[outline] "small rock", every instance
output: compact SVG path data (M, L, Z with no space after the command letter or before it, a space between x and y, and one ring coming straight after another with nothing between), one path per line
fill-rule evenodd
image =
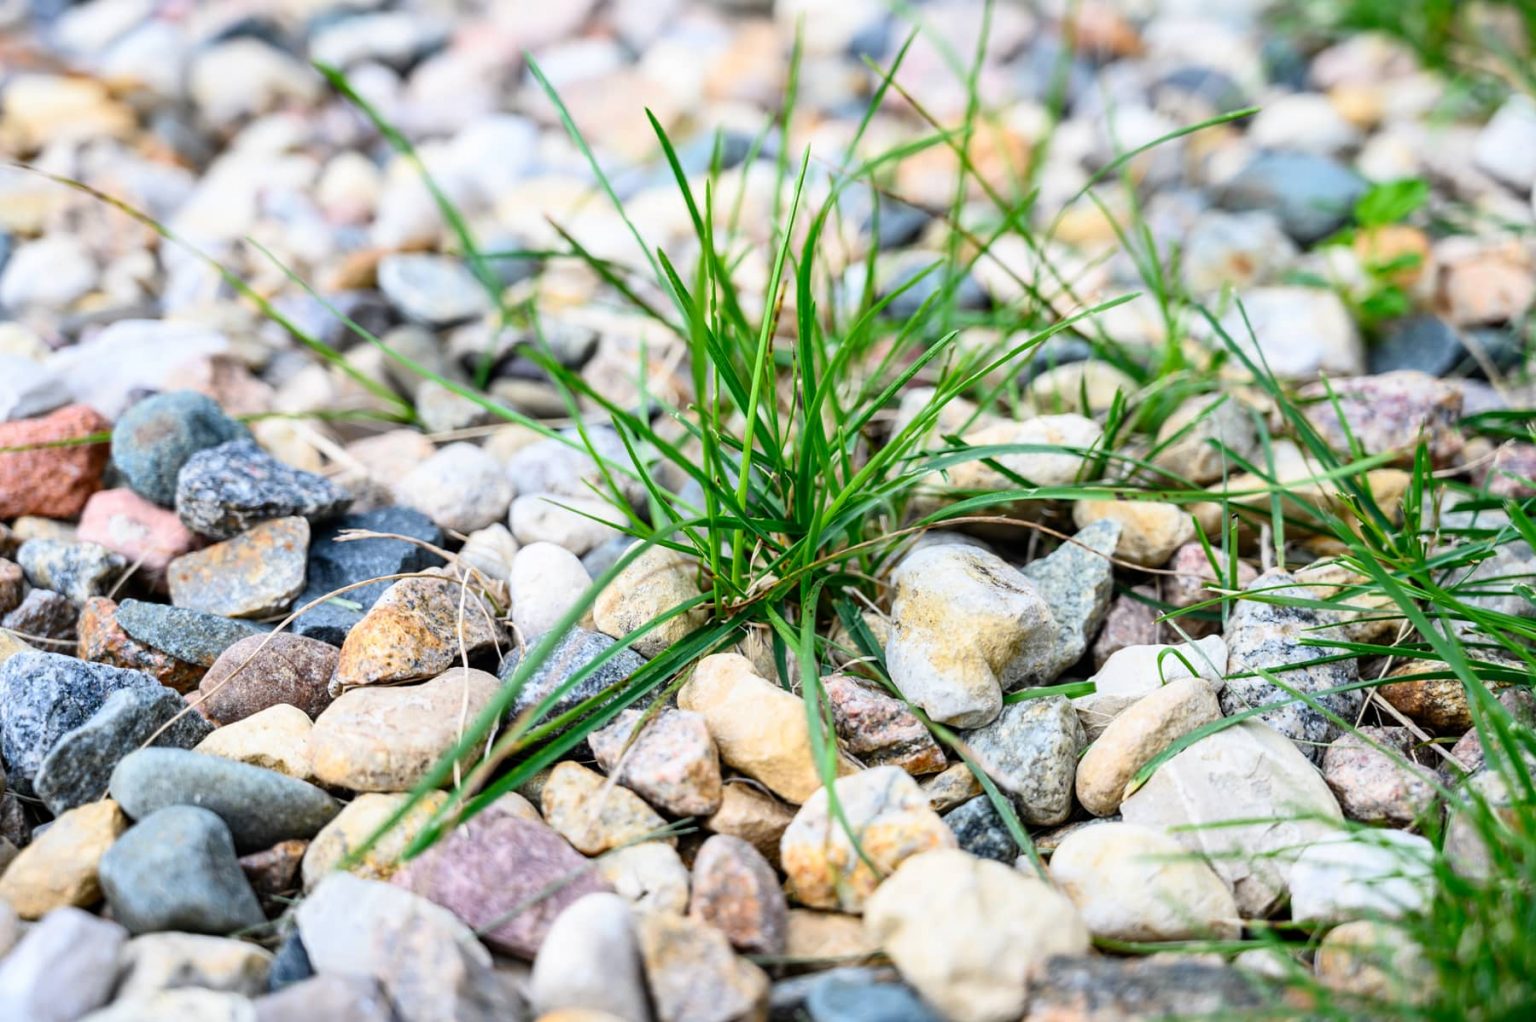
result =
M587 674L585 678L556 697L555 692L579 672L617 644L607 635L574 628L563 637L550 654L523 682L514 703L514 714L524 714L548 698L555 697L544 719L565 713L586 700L616 688L645 662L632 649L619 650ZM503 683L509 683L522 662L522 654L514 649L500 664L499 677Z
M1225 882L1199 857L1159 830L1127 823L1108 823L1081 828L1066 836L1050 857L1050 877L1077 906L1090 933L1097 938L1129 942L1238 938L1241 928L1237 907Z
M49 518L72 519L79 515L91 495L99 489L110 451L105 442L56 444L61 441L80 441L106 431L111 425L91 408L75 403L43 417L0 423L0 471L0 519L8 520L23 515L38 515Z
M218 728L196 745L193 751L259 767L301 780L309 780L312 775L309 742L312 723L308 715L296 706L281 703L235 722Z
M599 630L614 636L623 636L648 625L657 618L702 595L698 580L700 569L696 559L664 547L654 546L638 556L599 593L592 607L594 623ZM707 622L709 615L706 606L697 606L647 631L631 645L643 657L653 658Z
M74 1022L108 1002L116 982L118 953L129 936L122 926L75 908L63 908L48 914L39 924L30 927L15 948L0 961L0 1016L30 1022Z
M1347 455L1356 443L1365 455L1395 454L1400 464L1411 464L1418 443L1426 444L1433 466L1446 467L1460 452L1464 443L1456 425L1462 414L1462 393L1457 387L1416 371L1399 371L1379 375L1329 380L1327 384L1311 384L1298 390L1298 399L1310 402L1305 409L1306 418L1330 447Z
M827 960L848 962L871 958L880 950L866 939L861 918L853 915L794 908L788 911L785 957L799 960Z
M533 643L556 627L562 617L579 602L592 581L580 558L563 547L553 543L537 542L522 547L512 561L509 583L513 609L513 623L525 643Z
M1197 485L1212 483L1241 469L1233 457L1251 460L1260 448L1255 417L1241 402L1230 396L1219 394L1197 396L1186 401L1164 421L1157 434L1158 451L1153 457L1153 464L1167 472Z
M606 773L662 811L677 816L709 816L721 805L722 787L719 756L703 715L686 711L664 709L646 723L643 731L630 740L642 713L632 709L619 714L610 725L590 735L588 741L598 763Z
M1365 350L1355 324L1341 298L1331 290L1293 286L1251 288L1243 297L1242 309L1230 312L1220 321L1223 330L1248 357L1281 379L1313 380L1320 374L1351 376L1364 372Z
M1113 589L1113 566L1110 559L1122 539L1122 525L1113 519L1102 519L1084 528L1050 554L1030 562L1021 571L1034 584L1058 625L1054 643L1025 650L1026 666L1014 687L1051 683L1084 656L1089 639L1102 624Z
M25 541L17 552L16 559L34 586L60 593L78 605L95 596L103 595L115 586L129 565L123 558L100 545L39 538Z
M1233 562L1222 560L1218 569L1213 567L1204 546L1196 542L1183 545L1175 553L1168 567L1177 574L1163 578L1162 600L1175 609L1184 609L1219 598L1216 589L1240 589L1251 585L1259 574L1247 561L1235 560L1235 579ZM1198 639L1219 630L1219 623L1190 616L1184 616L1178 619L1182 628L1191 638Z
M1536 283L1532 279L1532 256L1521 243L1512 239L1477 239L1463 236L1444 239L1433 250L1437 289L1436 309L1454 325L1460 327L1502 324L1517 320L1529 309L1536 298Z
M1536 495L1532 480L1536 480L1536 444L1507 443L1497 448L1484 480L1488 492L1492 495L1522 500Z
M410 508L388 507L339 517L312 531L306 567L306 587L293 603L300 608L337 590L346 589L339 596L305 611L293 624L295 634L340 646L355 625L393 583L387 576L421 571L441 564L443 560L420 543L440 546L443 539L440 529L426 516ZM344 541L338 537L351 529L408 537L400 540L384 536Z
M90 907L100 900L102 893L99 872L105 855L127 827L127 820L116 802L101 800L66 812L17 855L0 877L0 895L23 919L40 919L57 909L68 906Z
M924 782L923 789L932 807L942 814L983 793L982 787L968 763L960 762Z
M114 768L122 758L152 740L155 746L184 749L193 747L214 729L188 707L170 688L124 688L111 693L86 723L62 736L39 766L33 787L55 816L105 797Z
M1464 686L1457 677L1443 678L1419 678L1389 682L1374 689L1392 706L1419 725L1449 734L1461 734L1472 728L1473 721ZM1425 673L1418 663L1409 663L1393 671L1388 677L1400 677Z
M1435 973L1424 952L1403 927L1380 921L1359 920L1335 927L1324 936L1316 951L1314 964L1318 981L1335 992L1378 1003L1417 1005L1425 1004L1434 993Z
M276 459L249 440L236 440L197 452L188 459L178 475L175 504L180 519L192 531L217 539L230 539L265 521L298 516L314 523L344 512L352 498L342 489L322 477L292 467Z
M502 468L492 456L473 444L461 442L445 446L415 468L395 485L395 494L400 503L426 515L443 528L467 534L497 522L505 516L515 493Z
M460 656L475 657L497 647L503 637L492 611L479 595L447 577L419 577L395 581L347 635L330 685L338 693L352 687L413 681L436 677L460 662Z
M1074 521L1081 529L1105 519L1116 522L1121 526L1115 556L1140 566L1155 568L1164 565L1178 548L1194 538L1194 521L1188 513L1177 505L1153 501L1092 500L1075 502L1073 506Z
M407 319L435 327L445 326L481 315L489 309L490 303L481 284L461 261L441 256L421 253L395 253L382 258L378 267L379 287L390 301Z
M289 839L263 851L241 856L238 861L242 871L266 911L281 910L299 890L298 879L303 857L309 842L299 839Z
M69 400L69 393L57 375L41 362L27 356L0 351L0 421L20 420L50 412ZM6 243L0 243L0 267L3 267Z
M459 718L462 711L471 722L495 697L501 687L494 676L482 671L453 668L420 685L368 687L345 692L317 718L310 736L312 771L319 782L356 791L408 791L421 782L460 738ZM478 754L466 753L465 769L472 765Z
M987 796L983 795L971 799L943 814L943 820L955 835L960 849L974 856L1011 865L1020 856L1020 849L1000 814Z
M737 950L750 954L777 955L784 953L787 927L787 904L772 866L747 842L739 838L718 834L707 839L696 854L693 866L689 915L722 931Z
M844 975L857 970L840 969L818 975L818 980L806 996L804 1008L814 1022L854 1022L877 1019L900 1019L906 1022L939 1022L939 1018L910 987L900 983Z
M17 607L0 620L0 626L42 644L50 641L60 646L67 646L76 642L78 627L78 609L67 597L47 589L32 589Z
M116 613L117 624L135 641L174 657L178 660L205 668L211 667L223 651L242 638L263 633L257 626L218 615L130 599L122 602Z
M1402 370L1414 370L1438 377L1448 375L1470 355L1459 333L1444 320L1429 313L1396 320L1384 325L1380 337L1368 350L1368 369L1373 374Z
M284 611L304 588L306 551L309 541L309 523L299 516L269 520L234 538L179 557L168 565L167 578L171 600L174 606L233 618L259 618Z
M332 702L328 686L339 656L336 647L317 640L281 632L242 639L226 649L202 679L198 687L200 712L217 724L230 724L276 705L289 704L297 707L313 718Z
M662 913L644 913L637 918L636 931L657 1022L730 1022L735 1019L762 1017L765 1013L770 981L758 967L734 954L725 936L713 927L689 918Z
M1110 722L1083 755L1076 769L1075 788L1080 804L1095 816L1109 816L1117 811L1129 783L1138 771L1182 736L1222 717L1220 705L1208 682L1198 676L1173 680L1137 701Z
M1297 923L1336 924L1364 918L1395 919L1425 911L1434 894L1435 876L1433 870L1434 848L1426 838L1399 830L1373 829L1333 835L1301 851L1290 870L1291 916Z
M1090 955L1053 957L1032 979L1030 988L1031 1010L1024 1018L1030 1022L1061 1018L1156 1019L1175 1017L1239 1018L1265 1014L1283 1003L1283 992L1256 981L1255 975L1202 956L1184 953L1131 958Z
M715 833L737 836L749 842L772 863L778 864L781 839L794 817L794 810L749 783L727 783L723 786L720 808L705 821L707 829Z
M642 838L663 827L666 822L631 791L578 764L567 761L556 765L542 790L541 801L543 815L550 825L584 854L593 856Z
M529 996L535 1011L542 1016L557 1012L605 1012L622 1020L647 1020L650 1014L642 962L635 932L635 914L628 901L616 894L589 893L569 906L553 923L539 949L529 984Z
M956 837L931 808L916 782L898 767L877 767L837 780L836 790L843 817L859 836L864 856L855 850L844 826L830 811L826 790L817 790L800 809L781 840L780 860L800 904L859 913L885 873L897 867L907 857L931 849L956 847Z
M20 604L27 588L24 573L19 565L7 559L0 558L0 616L6 615Z
M521 548L505 524L497 523L482 529L476 530L468 536L458 553L458 563L465 565L481 573L490 581L510 584L512 565Z
M1529 192L1536 183L1536 113L1536 107L1525 95L1515 94L1508 98L1479 132L1473 144L1472 159L1475 166L1523 194Z
M1070 901L1047 884L1001 864L975 858L957 850L938 850L912 856L874 892L865 911L865 932L888 955L906 981L944 1016L957 1022L994 1022L1021 1016L1025 1007L1027 975L1053 955L1087 953L1090 933Z
M583 857L549 826L503 813L488 812L471 818L395 873L392 883L441 905L480 933L486 942L503 953L533 959L552 925L565 909L587 894L608 890L606 884ZM316 891L322 891L335 880L327 879Z
M83 1022L158 1022L195 1019L199 1022L255 1022L253 1002L240 994L188 988L156 993L144 998L118 1002L87 1017Z
M834 674L821 679L838 737L847 751L869 766L895 765L914 775L930 774L943 770L947 764L942 750L927 729L902 702L886 694L876 684L845 674Z
M255 996L265 992L272 957L271 953L244 941L186 933L154 933L133 938L123 948L119 958L120 983L114 997L120 1001L133 1000L171 989L189 987Z
M331 973L301 981L285 987L255 1001L255 1022L332 1022L343 1019L349 1022L396 1022L398 1015L378 982L368 977Z
M1231 211L1266 210L1275 214L1288 235L1301 245L1310 245L1342 227L1352 214L1355 202L1367 191L1367 183L1352 171L1325 156L1285 151L1261 152L1244 168L1216 190L1215 199L1218 206Z
M597 874L640 912L669 912L680 915L686 913L690 896L690 873L671 844L658 841L647 841L611 852L596 861Z
M1049 826L1064 822L1071 813L1074 776L1078 758L1087 740L1074 706L1064 697L1056 696L1008 704L994 722L964 736L980 766L1011 797L1022 820L1027 824Z
M1159 596L1153 587L1144 585L1135 587L1113 599L1101 629L1091 648L1092 660L1096 670L1102 670L1112 655L1130 646L1155 644L1162 629L1158 620L1160 613L1156 605Z
M1194 676L1204 678L1215 690L1222 686L1228 659L1226 644L1220 636L1211 636L1194 642L1175 645L1145 645L1129 646L1111 655L1092 679L1096 687L1093 693L1072 699L1089 740L1096 740L1112 720L1136 702L1174 680Z
M77 625L78 637L77 655L81 659L123 669L142 671L176 692L185 692L195 687L205 671L202 667L179 660L171 655L144 645L132 639L117 621L118 604L105 597L91 597L83 605Z
M378 832L411 797L407 794L364 793L352 800L310 842L302 860L303 886L306 891L312 890ZM365 879L388 881L399 868L404 852L447 800L446 793L434 791L428 793L354 863L347 870Z
M1368 823L1407 827L1427 816L1437 796L1433 772L1412 762L1413 737L1407 728L1366 727L1337 738L1324 753L1322 765L1324 779L1337 798L1346 818ZM1384 746L1388 751L1382 751L1376 746Z
M313 837L340 809L339 803L314 786L269 770L180 749L150 748L136 751L123 758L112 773L110 791L130 817L139 820L168 806L193 805L212 810L226 823L237 847L244 852L263 850L285 839Z
M191 391L175 391L155 395L137 403L120 417L112 432L112 460L119 473L135 493L157 505L168 508L175 504L178 474L190 458L200 451L233 441L249 439L249 433L244 426L226 416L217 403L205 395Z
M546 542L553 543L581 556L621 535L627 520L623 513L605 500L589 496L571 496L540 494L526 494L513 499L510 506L509 525L516 539L523 544Z
M1296 258L1296 246L1284 232L1277 217L1266 211L1228 213L1212 210L1200 214L1189 229L1182 248L1179 267L1184 283L1192 294L1216 296L1228 284L1241 290L1255 285L1269 283L1280 277Z

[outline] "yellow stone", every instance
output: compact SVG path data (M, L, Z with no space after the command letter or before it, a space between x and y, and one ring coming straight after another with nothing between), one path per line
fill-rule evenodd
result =
M275 705L250 716L218 728L195 747L194 751L254 765L303 780L311 778L310 737L312 723L307 714L296 706L284 703Z
M354 799L316 835L305 852L302 864L303 885L306 892L311 890L329 873L341 867L343 861L366 842L410 797L405 793L364 793ZM402 854L448 797L445 792L435 791L429 793L355 863L349 867L349 872L370 880L388 880L399 867Z
M90 907L101 899L98 870L101 858L128 826L128 820L115 801L108 799L78 807L63 814L16 857L0 878L0 897L9 903L23 919L36 920L58 907Z

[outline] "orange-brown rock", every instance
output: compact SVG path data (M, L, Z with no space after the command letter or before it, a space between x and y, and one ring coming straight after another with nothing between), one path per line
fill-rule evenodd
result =
M178 692L184 693L197 686L205 671L202 666L182 661L167 653L141 644L128 635L116 621L117 603L110 598L100 596L87 599L82 608L77 626L78 638L77 654L80 659L122 668L144 671Z
M99 486L111 451L104 435L97 441L81 442L109 430L111 424L86 405L70 405L45 416L0 424L0 518L9 519L24 515L36 515L49 518L75 518Z

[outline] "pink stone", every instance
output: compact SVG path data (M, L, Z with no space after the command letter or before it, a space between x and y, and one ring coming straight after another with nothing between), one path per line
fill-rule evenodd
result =
M203 541L184 526L174 511L159 507L126 488L99 491L91 496L82 513L77 535L80 540L94 542L122 555L132 563L140 563L140 573L161 587L170 561L201 546Z

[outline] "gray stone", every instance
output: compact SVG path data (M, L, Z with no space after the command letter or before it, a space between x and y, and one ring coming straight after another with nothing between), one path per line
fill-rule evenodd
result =
M366 977L337 974L329 974L304 980L255 1001L256 1022L382 1022L397 1022L397 1016L384 990L376 980Z
M812 986L805 1000L805 1011L813 1022L937 1022L941 1019L911 988L899 982L872 980L841 975L844 970L836 970Z
M108 1001L117 977L116 967L118 954L128 935L123 926L70 906L52 911L29 930L13 950L0 961L0 1018L13 1022L74 1022Z
M489 297L469 269L460 261L442 256L418 253L401 253L387 256L380 263L378 269L379 288L406 318L431 326L444 326L480 315L490 308Z
M1007 704L994 722L963 736L988 775L1011 796L1022 820L1030 825L1051 826L1064 822L1070 814L1077 759L1087 740L1075 709L1065 697L1053 696Z
M648 994L634 927L634 909L622 895L596 891L571 904L555 921L537 952L528 991L534 1008L540 1015L567 1009L605 1012L624 1020L643 1020L649 1017Z
M445 446L413 469L394 485L395 497L403 504L422 512L442 527L466 534L502 520L516 492L498 462L483 449L467 442L459 442Z
M534 670L516 697L513 713L522 713L552 694L578 671L616 644L616 640L601 633L574 628L560 641L546 661ZM621 682L644 664L644 660L630 648L616 653L579 683L555 699L544 719L556 716ZM503 660L498 675L504 683L511 678L521 659L519 651L513 651Z
M128 815L136 820L169 806L194 805L210 809L225 821L241 854L263 850L286 839L313 837L341 808L339 803L314 785L251 765L179 749L150 748L135 751L121 761L111 775L110 792Z
M79 609L66 597L51 590L32 588L18 605L0 620L0 626L27 640L54 640L61 643L72 644L76 638Z
M117 623L133 640L189 663L210 668L226 648L245 638L262 633L264 629L254 624L196 610L129 599L122 602L116 612Z
M0 422L21 419L44 414L67 402L69 398L68 392L55 374L36 360L18 355L0 354Z
M299 608L337 589L389 575L419 571L442 563L442 559L421 545L404 539L374 538L341 542L338 535L349 530L363 530L409 537L439 547L443 542L442 532L429 518L412 508L386 507L362 513L346 515L314 530L309 544L305 590L293 601ZM293 623L292 630L299 635L340 646L349 630L391 585L392 581L378 581L347 590L338 600L327 601L307 611Z
M1390 322L1383 327L1381 335L1368 350L1368 366L1370 373L1375 374L1404 369L1418 370L1436 376L1445 376L1468 357L1468 352L1455 328L1439 317L1428 313Z
M213 726L193 711L172 688L144 688L121 689L110 694L85 724L63 736L41 763L34 782L35 790L55 816L105 796L114 767L169 722L174 721L153 741L156 746L190 749L213 731Z
M1047 556L1031 562L1022 569L1049 606L1057 626L1053 643L1026 646L1019 656L1023 666L1010 665L1009 674L1018 673L1010 688L1049 684L1085 655L1089 641L1103 622L1113 593L1113 555L1123 527L1113 519L1101 519L1080 530L1074 537Z
M1309 245L1342 227L1351 215L1355 203L1367 190L1366 182L1350 169L1327 157L1310 154L1276 151L1260 153L1241 171L1216 189L1215 198L1218 206L1231 211L1268 210L1278 217L1287 234L1300 244Z
M960 848L976 856L1011 865L1020 854L1020 849L991 800L985 794L968 800L956 808L942 815L943 820L955 834Z
M125 558L98 544L39 538L25 541L15 556L32 585L62 594L78 606L91 597L105 595L116 583L129 566Z
M100 883L115 918L135 934L168 931L224 935L266 922L255 895L240 868L228 827L214 812L192 805L173 805L142 818L107 851L100 863Z
M129 486L142 497L164 507L171 507L175 501L178 473L192 455L202 450L235 440L248 439L249 433L244 426L227 416L215 401L203 394L192 391L175 391L152 396L134 405L117 421L112 434L112 462Z
M1472 157L1477 167L1524 195L1536 184L1536 106L1527 95L1516 93L1508 98L1478 134L1473 144Z
M194 532L219 539L228 539L263 521L298 515L316 523L343 512L351 501L350 495L328 479L284 464L249 440L236 440L197 452L188 459L178 476L174 506L183 523Z

